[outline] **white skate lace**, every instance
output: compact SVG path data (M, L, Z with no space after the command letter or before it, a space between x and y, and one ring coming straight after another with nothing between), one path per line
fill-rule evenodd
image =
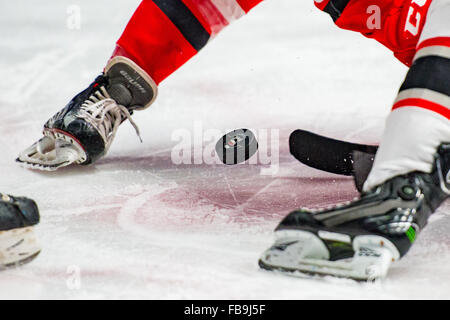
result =
M120 125L124 119L128 119L135 130L138 137L142 143L142 139L138 127L131 117L131 114L125 106L119 104L113 99L109 95L104 87L101 87L85 101L80 108L79 117L84 119L96 128L104 140L105 142L105 152L107 152L111 144Z

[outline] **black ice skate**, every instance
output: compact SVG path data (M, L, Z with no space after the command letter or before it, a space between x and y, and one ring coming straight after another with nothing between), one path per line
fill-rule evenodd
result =
M93 163L107 152L121 123L128 118L139 136L138 128L132 120L131 115L134 110L141 110L150 106L156 97L157 93L157 87L153 80L138 66L132 61L124 57L116 57L110 60L103 73L85 90L72 99L69 104L47 121L43 131L44 137L20 154L16 161L25 166L33 169L52 170L75 163L85 165Z
M11 267L29 262L39 254L40 248L35 238L32 227L39 223L39 215L37 206L33 200L21 197L16 197L0 194L0 269Z
M261 256L259 263L262 268L287 272L297 272L316 275L329 275L360 280L372 280L385 277L391 263L405 255L413 244L417 235L425 226L429 217L450 195L450 144L440 146L436 157L434 169L431 174L415 172L393 178L370 192L362 194L361 199L326 210L314 211L303 209L292 212L276 228L276 243Z

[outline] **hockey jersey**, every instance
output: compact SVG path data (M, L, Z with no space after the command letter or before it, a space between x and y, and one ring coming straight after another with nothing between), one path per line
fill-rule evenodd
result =
M338 27L345 29L359 32L365 36L376 40L390 49L399 60L407 66L411 66L416 50L416 46L420 36L431 0L320 0L316 0L315 5L320 9L329 14Z

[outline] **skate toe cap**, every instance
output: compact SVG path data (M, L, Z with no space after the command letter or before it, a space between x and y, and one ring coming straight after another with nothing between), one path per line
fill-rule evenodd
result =
M16 204L20 209L22 215L25 219L26 221L24 222L25 226L31 226L35 225L39 223L40 219L39 211L36 202L30 199L21 197L23 198L16 198Z
M26 227L31 226L38 224L40 219L38 207L34 201L30 199L22 197L10 197L11 200L7 202L0 202L0 230L7 230Z

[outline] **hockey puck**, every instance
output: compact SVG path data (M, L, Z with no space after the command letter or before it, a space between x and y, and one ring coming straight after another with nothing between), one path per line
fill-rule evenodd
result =
M219 158L224 164L229 165L233 165L238 164L244 162L254 155L258 149L258 143L254 134L250 130L246 129L238 129L224 135L216 144L216 151Z

